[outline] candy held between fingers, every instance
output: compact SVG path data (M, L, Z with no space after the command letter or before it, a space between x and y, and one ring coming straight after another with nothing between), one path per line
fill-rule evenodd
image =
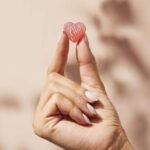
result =
M83 23L79 22L77 23L67 22L64 26L64 34L65 32L69 39L70 40L75 43L76 42L77 42L82 39L85 33L86 29L85 25Z

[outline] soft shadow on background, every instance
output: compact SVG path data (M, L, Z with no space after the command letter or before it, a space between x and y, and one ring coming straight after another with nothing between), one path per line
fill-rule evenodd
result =
M50 150L59 150L60 148L35 136L32 130L32 119L35 108L38 101L40 93L44 80L47 68L54 51L56 43L64 22L69 20L82 21L86 24L92 49L97 61L100 74L105 85L109 96L117 109L123 125L131 142L139 150L150 150L150 121L149 117L150 111L150 59L150 33L149 24L150 26L149 7L150 3L149 0L97 0L90 2L83 0L72 1L62 0L61 2L58 0L52 2L39 0L37 1L23 0L19 1L15 0L13 1L7 0L5 1L0 1L0 66L1 70L0 87L0 150L35 150L39 149ZM71 51L66 69L66 75L76 82L80 82L79 74L73 50ZM71 48L74 49L73 44Z

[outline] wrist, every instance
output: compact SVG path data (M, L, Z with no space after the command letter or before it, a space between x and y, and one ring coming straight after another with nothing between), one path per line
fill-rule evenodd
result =
M134 149L129 141L126 141L121 149L122 150L134 150Z
M120 150L134 150L133 146L131 144L128 139L126 134L124 130L122 128L123 131L121 137L122 144L120 148Z
M119 130L117 139L116 140L115 144L114 144L112 149L123 150L134 150L134 149L129 141L125 132L121 127L121 130Z

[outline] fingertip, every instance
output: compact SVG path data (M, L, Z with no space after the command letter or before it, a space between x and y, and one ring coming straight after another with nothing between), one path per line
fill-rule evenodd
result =
M76 49L76 53L77 59L79 63L84 63L85 64L91 62L93 59L93 55L89 46L89 41L87 36L85 33L85 35L77 45Z
M77 43L77 48L81 49L79 48L81 47L85 47L89 48L89 41L87 35L85 34L83 38Z
M69 40L65 32L61 33L61 36L60 36L58 44L66 44L67 43L68 45L69 41Z
M61 33L59 40L57 44L57 49L56 49L58 53L57 55L63 54L64 55L68 53L69 49L69 40L66 34L65 33Z

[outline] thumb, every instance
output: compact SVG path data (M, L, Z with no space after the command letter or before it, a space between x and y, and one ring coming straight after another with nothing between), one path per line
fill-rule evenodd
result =
M76 55L77 61L79 65L80 74L82 86L87 87L100 88L101 90L101 91L105 92L103 84L99 76L99 75L96 63L94 56L91 51L91 48L90 50L88 39L86 34L82 39L77 45L76 50Z

